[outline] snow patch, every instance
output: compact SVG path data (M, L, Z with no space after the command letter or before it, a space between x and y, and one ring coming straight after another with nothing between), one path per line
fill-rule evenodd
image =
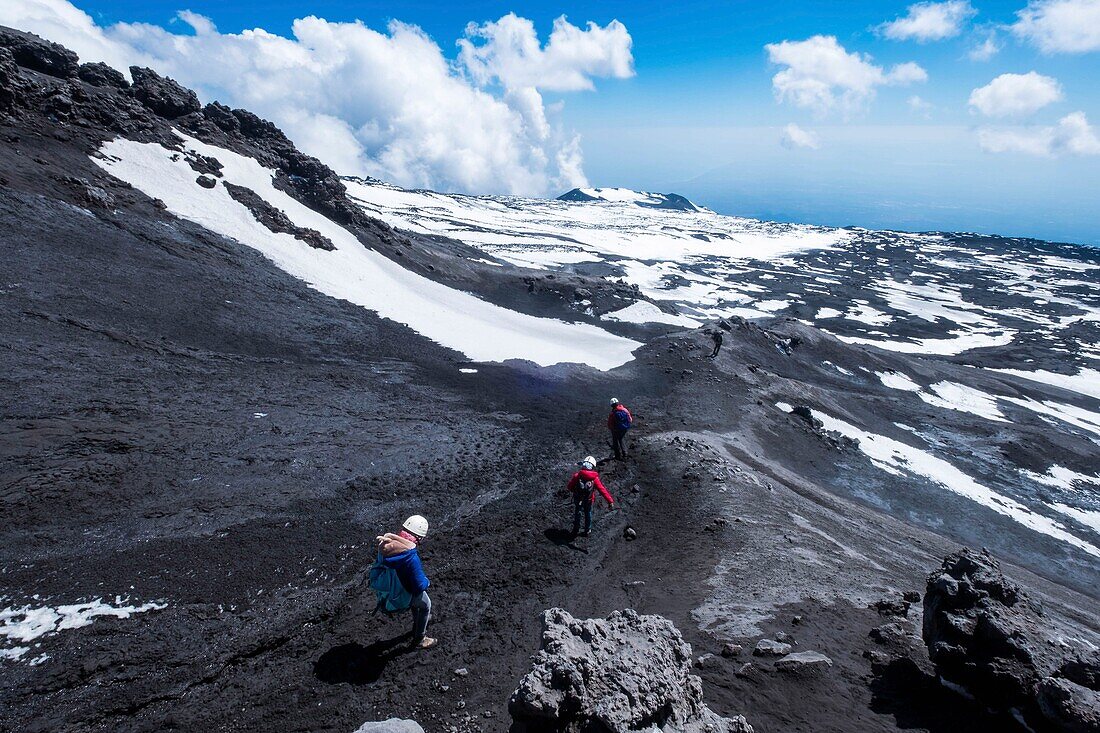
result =
M605 314L603 318L622 322L637 323L660 323L691 328L698 326L700 322L686 316L666 313L649 301L638 301L624 308Z
M125 619L134 614L167 608L165 603L150 602L140 605L123 605L122 598L116 597L114 606L98 599L88 602L53 607L45 606L35 608L28 606L0 610L0 635L12 640L25 643L66 630L90 625L96 617L107 616Z
M420 276L362 245L352 233L273 186L274 171L243 155L211 145L177 132L186 147L200 154L217 158L223 165L223 181L247 187L290 218L298 226L319 231L333 243L335 251L314 250L289 234L273 233L257 221L248 208L233 199L223 184L207 189L195 184L195 173L181 155L156 143L142 143L121 138L105 143L93 161L114 176L163 201L171 213L257 249L280 268L327 295L349 301L409 327L448 348L458 350L474 361L529 360L543 366L561 363L583 363L605 371L627 362L641 343L611 334L594 326L534 317L503 308Z

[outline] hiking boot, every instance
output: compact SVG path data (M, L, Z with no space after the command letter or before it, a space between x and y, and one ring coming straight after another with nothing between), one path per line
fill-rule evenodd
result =
M425 636L418 640L414 640L412 647L415 649L428 649L435 646L439 641L435 638L427 637Z

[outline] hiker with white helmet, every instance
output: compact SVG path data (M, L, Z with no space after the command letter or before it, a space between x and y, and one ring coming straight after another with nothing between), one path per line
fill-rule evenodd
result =
M626 456L626 449L624 443L626 433L632 426L632 416L629 410L616 398L612 397L610 401L611 410L607 422L607 426L612 436L612 443L614 451L614 457L619 460L624 460Z
M404 522L402 531L396 534L388 533L376 538L381 570L392 570L408 597L396 600L393 604L393 609L410 608L413 616L412 647L426 649L435 645L438 640L426 636L426 629L431 616L431 601L427 593L430 582L424 572L417 548L428 532L428 521L421 515L412 515ZM372 576L372 586L379 589ZM384 599L380 593L380 605ZM391 592L390 597L397 595Z
M596 459L588 455L581 463L581 469L574 473L567 486L567 491L571 494L574 510L572 536L589 536L591 527L593 506L597 489L606 501L609 509L614 509L614 499L603 484L596 469ZM579 532L582 513L584 517L584 531Z

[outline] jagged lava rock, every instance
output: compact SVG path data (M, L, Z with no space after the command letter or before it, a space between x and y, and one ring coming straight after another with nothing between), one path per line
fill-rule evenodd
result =
M524 676L509 702L509 711L521 730L575 732L602 729L614 733L654 729L666 733L751 733L752 729L741 715L734 719L721 718L703 703L701 678L691 674L692 650L672 623L661 616L641 615L632 610L615 611L605 619L577 619L561 608L544 611L542 643L530 672Z
M1073 655L1060 640L1052 637L1039 606L1001 572L999 563L986 551L977 552L966 548L945 558L941 570L930 575L924 600L923 636L931 659L942 678L961 686L993 709L1016 709L1039 728L1063 731L1097 731L1100 718L1100 656L1094 651Z
M194 92L182 86L170 78L162 77L153 70L132 65L130 70L133 81L132 91L135 97L150 110L167 119L175 119L201 110L202 106Z

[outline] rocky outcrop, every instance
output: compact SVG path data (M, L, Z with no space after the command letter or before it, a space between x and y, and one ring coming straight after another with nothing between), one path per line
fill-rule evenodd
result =
M202 106L194 92L182 86L170 78L162 77L151 69L132 66L130 72L133 80L132 93L143 105L156 114L168 120L172 120L201 110Z
M18 65L51 76L61 78L70 78L76 76L79 64L77 54L56 43L50 42L31 34L12 29L4 29L4 40L3 45L7 47Z
M560 608L545 611L541 650L535 655L533 668L522 680L509 701L509 711L520 728L527 731L578 731L599 730L614 733L654 729L666 733L751 733L752 729L740 715L734 719L721 718L703 703L701 679L691 674L692 650L672 623L660 616L642 616L631 610L616 611L604 619L579 620Z
M976 552L966 548L945 558L941 569L929 577L924 602L923 637L940 677L962 687L992 709L1017 709L1036 729L1063 731L1097 731L1100 720L1100 654L1068 651L1063 641L1051 637L1040 606L1002 573L998 563L987 551Z

